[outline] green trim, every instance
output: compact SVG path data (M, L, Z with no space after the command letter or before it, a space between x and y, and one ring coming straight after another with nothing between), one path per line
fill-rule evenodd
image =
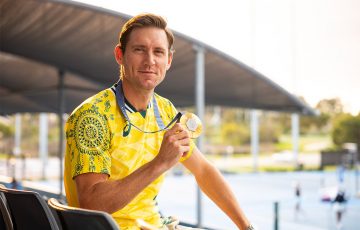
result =
M136 111L138 110L125 98L124 97L125 101L125 102L133 111L138 112L140 113L143 118L147 117L146 116L147 110L140 111ZM149 106L148 107L149 109Z

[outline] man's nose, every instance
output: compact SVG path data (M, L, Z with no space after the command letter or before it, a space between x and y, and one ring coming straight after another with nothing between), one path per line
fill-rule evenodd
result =
M152 52L147 52L145 56L146 56L145 59L145 64L149 65L150 66L154 65L156 63L155 56Z

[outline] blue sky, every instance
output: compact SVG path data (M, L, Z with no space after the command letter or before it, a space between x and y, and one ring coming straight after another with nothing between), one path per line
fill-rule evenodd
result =
M133 15L144 12L150 12L159 14L167 18L170 28L202 41L234 57L240 61L254 68L287 90L294 94L303 96L309 104L313 106L321 99L339 97L345 106L346 110L355 114L360 111L360 42L360 1L356 0L224 0L220 1L190 0L177 1L173 0L159 0L155 1L143 0L109 0L105 1L83 0L81 2L92 4L118 11L126 14Z

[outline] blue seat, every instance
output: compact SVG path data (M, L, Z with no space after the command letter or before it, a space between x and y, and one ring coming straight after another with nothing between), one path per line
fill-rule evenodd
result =
M66 205L60 204L55 198L51 198L47 201L50 208L57 213L60 222L63 229L70 230L79 230L77 229L86 230L119 230L119 228L112 216L105 212L85 209L72 207Z
M60 230L53 215L45 200L37 193L32 191L28 191L12 189L0 187L0 193L4 194L6 199L10 214L13 224L14 229L19 230L31 229L54 230Z

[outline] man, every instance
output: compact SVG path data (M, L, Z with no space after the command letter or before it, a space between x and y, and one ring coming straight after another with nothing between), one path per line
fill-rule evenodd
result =
M295 181L294 187L295 189L295 211L294 216L296 220L298 217L298 216L302 210L301 205L301 186L299 181Z
M339 186L337 193L333 201L333 208L335 212L336 218L336 229L342 229L342 217L346 210L346 204L347 200L345 194L345 190L343 186Z
M154 93L154 89L164 80L166 71L170 68L173 56L173 44L174 38L164 19L152 14L142 14L131 19L124 25L120 35L119 43L114 50L115 58L121 68L120 81L112 87L101 92L83 102L70 116L66 125L66 133L67 141L65 161L65 188L69 205L85 208L104 211L110 213L118 223L121 229L137 229L135 220L140 219L159 227L163 224L155 199L158 193L166 172L173 167L176 163L181 162L195 177L200 187L232 220L241 229L252 229L225 180L216 168L207 161L189 138L189 134L180 123L175 123L170 129L158 132L160 123L171 124L176 116L177 111L170 101Z

